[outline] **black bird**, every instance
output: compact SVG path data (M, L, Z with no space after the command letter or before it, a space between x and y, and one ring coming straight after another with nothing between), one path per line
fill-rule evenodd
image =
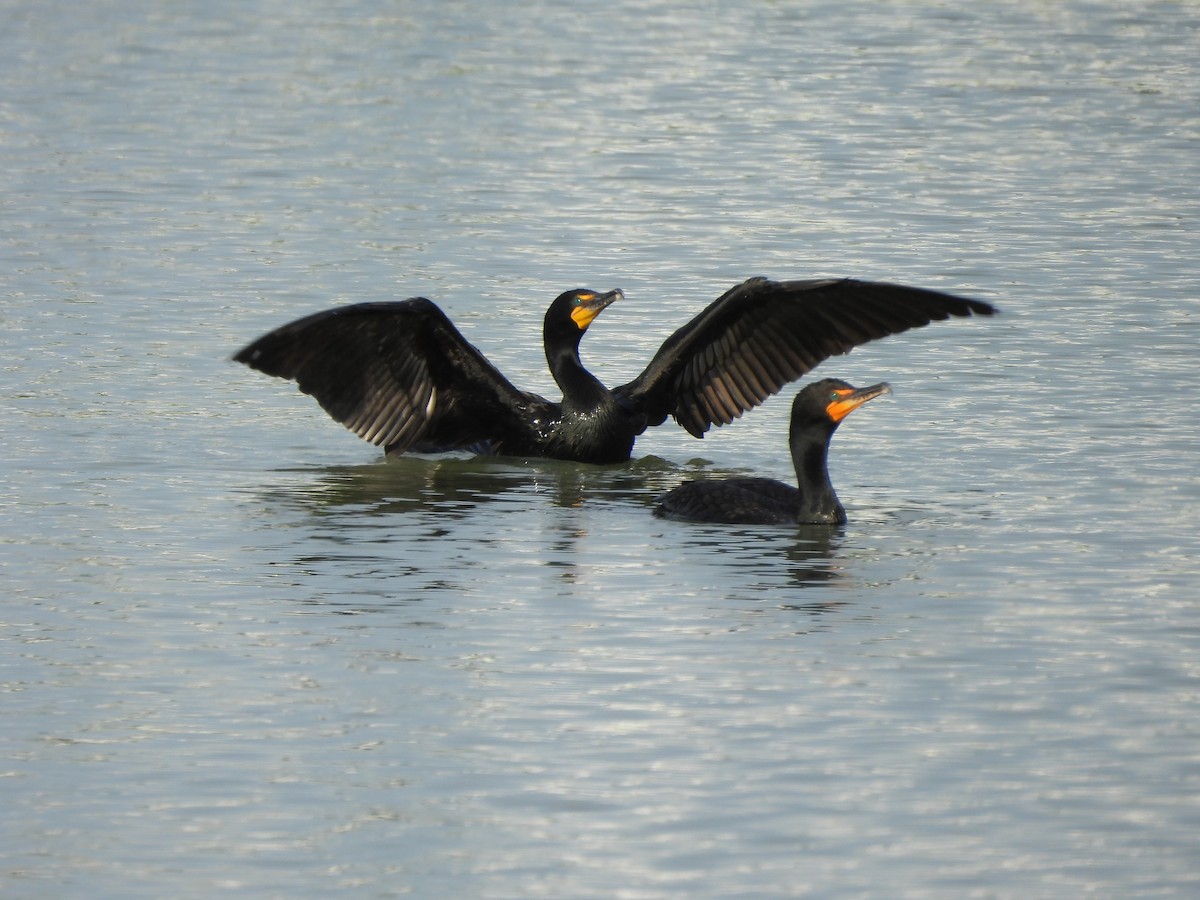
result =
M636 437L671 416L692 435L701 438L711 425L726 425L826 359L863 343L953 316L990 315L996 310L985 302L912 287L845 279L778 282L755 277L729 290L666 340L640 376L610 391L582 365L578 352L581 336L599 313L624 294L578 289L561 294L550 306L544 319L544 347L549 369L564 395L560 404L516 388L466 339L435 304L424 298L354 304L317 313L275 329L239 351L233 359L267 374L296 381L301 390L312 395L335 420L394 456L409 450L432 452L466 448L475 452L605 463L628 460Z
M831 439L842 420L861 405L892 390L886 382L860 389L838 379L825 379L808 385L798 393L793 403L789 432L789 445L799 487L793 487L777 480L758 477L686 482L663 496L655 512L658 517L732 524L845 524L845 511L832 486L827 467L827 455Z

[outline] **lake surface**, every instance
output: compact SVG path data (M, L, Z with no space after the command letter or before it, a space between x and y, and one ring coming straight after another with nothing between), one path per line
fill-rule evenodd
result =
M730 897L1184 897L1200 892L1200 21L1190 3L548 3L7 3L0 10L0 575L1 579L0 892L12 897ZM686 478L754 473L792 480L785 432L792 389L700 443L672 425L645 434L625 466L418 456L387 463L290 385L233 365L228 356L264 330L337 303L429 295L517 385L557 397L539 348L544 307L567 287L625 290L584 339L584 361L611 386L633 377L667 335L730 285L752 276L848 275L951 290L997 303L1000 318L939 323L826 362L817 373L896 389L847 421L834 440L830 470L851 522L837 530L704 526L653 519L654 497Z

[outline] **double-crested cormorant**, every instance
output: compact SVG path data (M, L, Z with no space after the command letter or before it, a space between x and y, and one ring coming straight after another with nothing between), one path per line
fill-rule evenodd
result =
M460 333L440 309L428 299L361 303L319 312L276 329L243 348L233 359L270 375L295 380L301 390L312 395L336 421L395 456L408 450L435 452L463 448L486 453L612 464L629 458L636 436L671 416L691 434L701 438L710 426L729 423L826 359L863 343L953 316L990 315L996 310L988 303L906 286L850 280L773 281L755 277L729 290L666 340L640 376L610 391L582 365L578 352L581 336L599 313L624 294L578 289L561 294L550 306L544 319L544 347L549 368L564 395L560 404L516 388Z
M845 524L845 511L832 486L827 468L827 456L831 438L843 419L859 406L891 390L887 382L860 389L838 379L825 379L808 385L798 393L793 403L789 432L789 445L799 487L793 487L777 480L755 477L686 482L664 495L654 513L659 517L734 524Z

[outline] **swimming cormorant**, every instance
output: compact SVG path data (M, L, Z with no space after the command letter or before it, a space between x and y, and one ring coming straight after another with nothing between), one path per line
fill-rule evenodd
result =
M793 403L789 431L789 445L798 483L798 488L773 479L752 477L686 482L663 496L654 512L658 517L732 524L845 524L845 511L832 486L827 467L827 456L831 438L843 419L859 406L891 390L886 382L859 389L839 379L824 379L808 385L798 393Z
M270 375L293 380L345 427L391 454L467 449L483 453L607 463L628 460L636 437L671 416L693 436L702 437L710 426L729 423L826 359L866 342L953 316L992 315L991 304L912 287L847 279L776 282L759 277L733 287L666 340L640 376L610 391L582 365L578 351L581 337L596 316L624 293L578 289L564 292L550 305L544 320L544 347L549 369L564 395L559 404L516 388L468 341L433 302L420 297L394 302L364 302L319 312L273 330L239 351L233 359Z

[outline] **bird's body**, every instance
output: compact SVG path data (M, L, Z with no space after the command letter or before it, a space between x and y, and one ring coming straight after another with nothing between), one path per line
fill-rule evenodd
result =
M548 366L564 396L560 403L517 389L465 338L438 307L427 299L360 303L316 313L271 331L238 352L233 359L271 375L295 380L302 391L313 395L333 418L393 456L409 450L432 452L460 449L513 456L544 457L608 464L628 459L637 436L671 416L697 438L714 425L726 425L832 355L845 353L859 344L952 316L991 315L995 308L983 302L912 287L847 279L777 282L755 277L729 290L666 340L640 376L610 391L583 366L578 353L581 336L596 316L623 293L573 290L559 296L545 314L543 339Z
M762 477L746 477L734 479L687 482L661 498L654 514L660 517L713 523L740 524L793 525L799 522L798 509L803 498L799 489L778 480ZM826 516L822 521L830 521Z
M664 495L655 511L658 517L728 524L794 525L799 524L845 524L846 514L829 478L827 458L830 441L840 422L852 411L868 401L891 390L885 382L860 390L838 379L824 379L808 385L798 393L793 405L789 433L789 445L798 483L796 487L768 478L754 477L686 482Z

